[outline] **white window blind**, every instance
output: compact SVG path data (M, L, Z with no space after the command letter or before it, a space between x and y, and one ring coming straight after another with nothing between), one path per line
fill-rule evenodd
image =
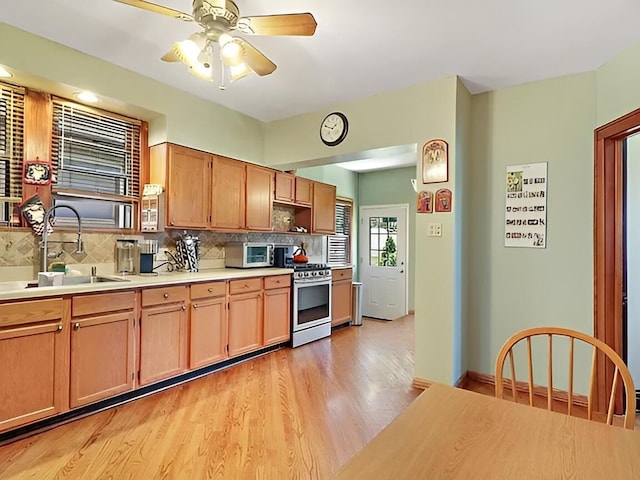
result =
M351 226L352 206L351 202L341 201L336 202L336 227L335 234L328 236L328 263L332 265L342 265L351 263Z
M53 104L52 162L56 174L53 186L54 202L73 205L83 217L83 225L100 228L134 229L134 206L139 197L140 189L141 121L80 105L56 98ZM66 222L66 210L56 212L57 222Z
M52 163L57 174L55 190L75 190L100 195L111 195L130 198L139 198L140 142L140 122L135 120L96 110L86 108L66 101L54 100L53 107Z
M24 141L24 89L0 83L0 224L7 225L11 222L13 206L20 203L22 195L22 168Z

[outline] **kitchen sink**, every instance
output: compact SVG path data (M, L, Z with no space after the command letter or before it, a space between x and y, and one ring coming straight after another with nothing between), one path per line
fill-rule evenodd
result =
M29 282L26 284L25 288L34 288L48 286L68 286L88 284L107 283L129 282L128 279L113 276L94 276L68 275L52 276L48 277L41 274L39 281Z

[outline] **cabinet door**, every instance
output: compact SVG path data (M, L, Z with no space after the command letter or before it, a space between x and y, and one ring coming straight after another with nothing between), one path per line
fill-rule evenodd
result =
M282 289L265 290L264 305L264 346L285 342L289 340L290 336L291 320L290 299L291 292L290 288L280 288Z
M213 180L211 200L212 201L211 210L212 214L211 224L212 228L231 229L243 229L245 226L245 163L230 159L215 156L213 164Z
M252 165L246 165L246 228L252 230L259 230L270 231L272 228L272 213L274 172L265 168Z
M256 350L262 346L263 302L261 292L252 292L245 294L231 295L229 308L228 335L229 356L232 357Z
M63 327L61 319L38 324L24 325L19 327L0 330L0 364L2 368L0 375L0 431L11 429L65 411L68 407L68 380L69 331Z
M167 226L183 228L207 228L209 215L211 171L210 166L212 159L210 155L183 147L170 145L168 152L167 178L166 206Z
M335 214L336 190L336 186L315 182L313 188L313 223L312 227L314 233L335 234Z
M163 306L143 308L141 316L140 337L140 385L146 384L183 373L186 369L187 358L186 319L186 305L182 303L163 305Z
M70 403L73 408L97 401L133 389L134 382L133 375L134 329L133 331L134 311L130 311L72 320L71 347Z
M332 326L344 324L351 321L352 311L352 282L350 278L346 280L334 281L332 285Z
M303 205L312 205L313 197L313 181L299 177L295 177L295 203Z
M275 174L275 193L274 197L276 201L291 203L294 202L295 198L294 194L296 177L294 175L277 171Z
M227 312L226 297L222 296L218 298L192 301L191 307L190 338L190 358L189 367L193 369L212 364L225 359L227 355L226 349L227 345Z

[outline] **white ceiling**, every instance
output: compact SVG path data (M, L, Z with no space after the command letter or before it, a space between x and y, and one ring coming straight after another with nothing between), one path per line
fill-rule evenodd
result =
M573 73L594 70L640 38L637 20L640 16L640 3L636 0L541 0L527 2L514 0L350 0L325 0L312 2L303 0L236 0L242 15L258 15L276 13L312 12L319 24L314 37L253 37L249 40L278 65L278 69L268 77L249 76L220 91L215 83L208 83L191 76L181 65L162 62L159 58L177 41L198 30L198 26L108 0L3 0L0 12L1 21L103 59L264 121L279 119L310 111L328 110L338 103L458 74L472 93ZM156 0L160 4L191 13L190 0Z

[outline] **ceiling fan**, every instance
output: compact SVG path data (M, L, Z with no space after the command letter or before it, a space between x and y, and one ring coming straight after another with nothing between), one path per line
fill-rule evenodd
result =
M182 62L188 66L189 72L200 78L212 81L214 56L218 53L222 66L221 70L222 80L220 88L224 90L224 66L228 67L232 82L252 73L262 76L269 75L277 68L275 64L249 42L240 37L233 36L229 33L236 31L246 35L283 35L312 36L315 32L317 24L311 13L302 13L240 17L239 7L231 0L193 0L193 13L189 14L144 0L113 0L121 3L189 22L193 21L200 25L204 31L194 33L186 40L175 42L172 49L163 56L162 60L168 62Z

